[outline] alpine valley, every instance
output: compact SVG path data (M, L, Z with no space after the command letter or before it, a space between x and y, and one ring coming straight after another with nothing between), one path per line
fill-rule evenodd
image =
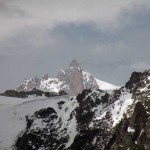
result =
M0 150L150 150L150 80L150 70L147 70L142 73L140 72L133 72L130 78L123 87L119 87L94 78L91 74L84 71L76 60L73 60L67 69L59 71L55 78L49 78L47 74L42 78L35 77L35 78L24 80L15 90L8 90L1 94L0 99Z

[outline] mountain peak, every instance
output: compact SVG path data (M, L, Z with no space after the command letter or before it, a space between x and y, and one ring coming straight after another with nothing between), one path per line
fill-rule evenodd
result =
M35 88L38 89L43 90L43 91L47 90L51 92L56 92L64 91L69 95L76 95L80 93L85 89L103 89L107 90L108 89L112 89L116 88L116 87L112 85L105 82L99 80L95 78L90 74L82 70L78 61L74 59L75 60L72 60L68 68L64 70L59 71L56 77L52 78L49 78L47 74L42 78L41 79L37 77L33 79L26 80L21 83L16 90L19 91L30 91Z
M73 59L70 64L69 67L70 68L81 68L79 62L77 60Z

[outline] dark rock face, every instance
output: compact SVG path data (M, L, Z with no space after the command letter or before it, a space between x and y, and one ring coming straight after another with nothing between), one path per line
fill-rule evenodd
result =
M77 96L77 100L79 104L79 106L76 110L76 116L78 124L81 126L89 125L90 121L93 119L94 115L93 107L94 108L95 106L95 108L99 105L100 105L101 102L102 104L105 98L105 95L107 95L107 93L103 91L99 90L98 92L99 94L94 93L93 94L91 89L87 90L85 90L80 94ZM103 95L100 100L99 97L100 95ZM90 96L86 96L91 93L92 93ZM104 103L108 103L106 102L108 101L104 102Z
M80 130L80 134L79 134L75 137L74 142L71 147L72 150L84 150L84 149L88 150L92 150L96 148L94 144L92 144L92 142L99 131L95 129L96 130L89 130L91 129L87 130L83 129L84 130Z
M18 92L14 90L6 90L5 92L0 94L0 95L4 96L13 97L23 98L27 98L27 94L26 96L25 92Z
M150 112L149 105L150 107L149 96L149 91L150 93L149 85L150 81L149 80L150 75L149 71L145 71L144 73L137 74L134 76L136 76L135 79L132 79L132 81L134 80L135 81L134 84L136 83L136 85L134 89L133 89L133 93L132 97L134 98L134 102L133 103L130 107L131 110L126 114L124 118L116 128L116 130L110 141L107 146L107 149L114 150L119 150L117 149L125 150L129 149L134 150L150 150L150 144L149 146L150 141L149 130L150 132L149 116ZM133 82L127 82L132 84L130 85L133 87ZM115 136L115 140L114 138Z
M105 119L101 120L94 120L95 116L95 111L97 107L101 105L105 109L107 105L111 105L108 103L110 102L108 97L110 96L109 94L101 90L97 90L97 91L93 93L92 90L84 90L82 93L77 96L77 100L79 104L79 107L76 108L76 118L78 125L77 129L78 133L75 138L73 144L71 145L71 149L74 150L81 150L88 149L86 150L100 149L104 148L104 146L107 141L107 139L109 136L107 129L109 127L105 121ZM106 98L107 96L107 100ZM103 140L102 138L103 136Z
M150 119L149 117L145 128L145 129L142 134L141 137L141 142L143 143L145 150L149 150L150 148L150 143L149 145L150 141Z
M26 117L27 122L27 126L25 131L23 135L17 140L16 146L18 150L30 150L34 149L39 150L43 148L45 150L57 150L55 149L64 150L150 150L150 93L150 71L146 71L143 73L133 73L130 79L125 86L119 89L108 93L108 92L100 90L95 90L89 89L85 90L81 93L75 98L68 99L69 101L64 100L56 101L57 107L52 106L45 109L42 109L36 112L31 116ZM68 118L65 120L63 119Z
M148 116L142 104L138 102L135 107L133 115L129 118L127 118L125 117L119 124L116 128L116 130L109 142L107 146L106 147L107 150L114 150L118 149L125 150L129 149L138 150L145 150L144 146L145 140L145 136L143 133L143 132L145 129L148 118Z
M140 79L143 74L140 72L133 72L131 76L129 81L126 83L125 87L128 88L132 93L133 89L138 85L136 84L139 84Z
M38 149L42 148L42 144L43 145L45 146L47 150L52 148L53 149L57 149L60 145L65 139L57 140L53 137L59 136L55 133L57 132L57 128L53 128L51 127L55 124L53 123L57 118L58 117L56 111L52 108L46 108L48 109L43 109L38 111L34 113L34 115L27 119L27 121L28 125L26 130L22 137L21 136L18 143L17 141L17 149L20 150L27 150ZM33 127L32 129L34 123L37 121L39 121L42 120L41 129L37 130L36 131ZM47 124L47 128L46 128L42 130L43 127L45 122ZM50 135L47 133L51 133ZM63 143L62 146L60 147L63 147ZM55 142L55 147L54 145ZM31 130L33 131L30 131ZM38 135L40 136L37 136Z
M20 91L20 92L13 90L6 90L5 92L0 94L0 95L5 96L12 97L23 98L27 98L28 96L35 95L36 97L39 96L44 96L48 97L59 96L67 95L67 93L63 91L58 92L60 93L48 92L44 92L40 90L38 90L34 88L34 89L31 90L33 91Z
M36 150L40 149L49 150L54 150L56 149L61 150L65 148L65 145L68 141L69 137L65 135L67 129L63 128L61 130L62 122L61 118L58 119L58 116L56 112L53 108L47 108L38 111L34 113L34 115L29 118L27 116L27 126L26 130L22 136L22 137L19 138L16 145L17 145L17 150L31 150L36 149ZM36 123L39 122L41 123L41 127L36 127Z

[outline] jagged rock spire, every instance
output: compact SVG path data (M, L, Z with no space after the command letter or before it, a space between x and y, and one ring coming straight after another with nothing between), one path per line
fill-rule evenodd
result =
M47 73L44 77L43 77L39 79L39 78L36 77L35 79L28 79L22 82L16 90L19 91L30 91L35 88L37 89L46 90L46 89L52 92L55 92L64 91L69 95L76 95L80 93L85 89L91 89L95 88L98 89L99 87L97 82L95 78L87 72L83 71L78 61L74 59L75 60L72 60L68 68L64 70L59 71L56 77L54 78L49 78Z
M81 67L78 61L74 59L74 61L73 59L69 66L69 68L80 68L81 70Z

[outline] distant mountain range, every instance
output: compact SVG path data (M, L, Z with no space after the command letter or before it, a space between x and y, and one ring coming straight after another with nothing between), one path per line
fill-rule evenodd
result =
M34 77L36 78L27 79L22 82L18 87L16 90L17 91L30 91L36 88L37 89L44 91L55 92L65 91L68 95L76 95L80 93L85 89L99 89L106 90L115 89L119 88L119 87L103 81L99 80L95 78L89 73L85 72L81 67L79 63L75 60L73 60L70 64L68 68L66 70L62 70L58 72L57 76L54 78L49 78L47 73L43 78Z

